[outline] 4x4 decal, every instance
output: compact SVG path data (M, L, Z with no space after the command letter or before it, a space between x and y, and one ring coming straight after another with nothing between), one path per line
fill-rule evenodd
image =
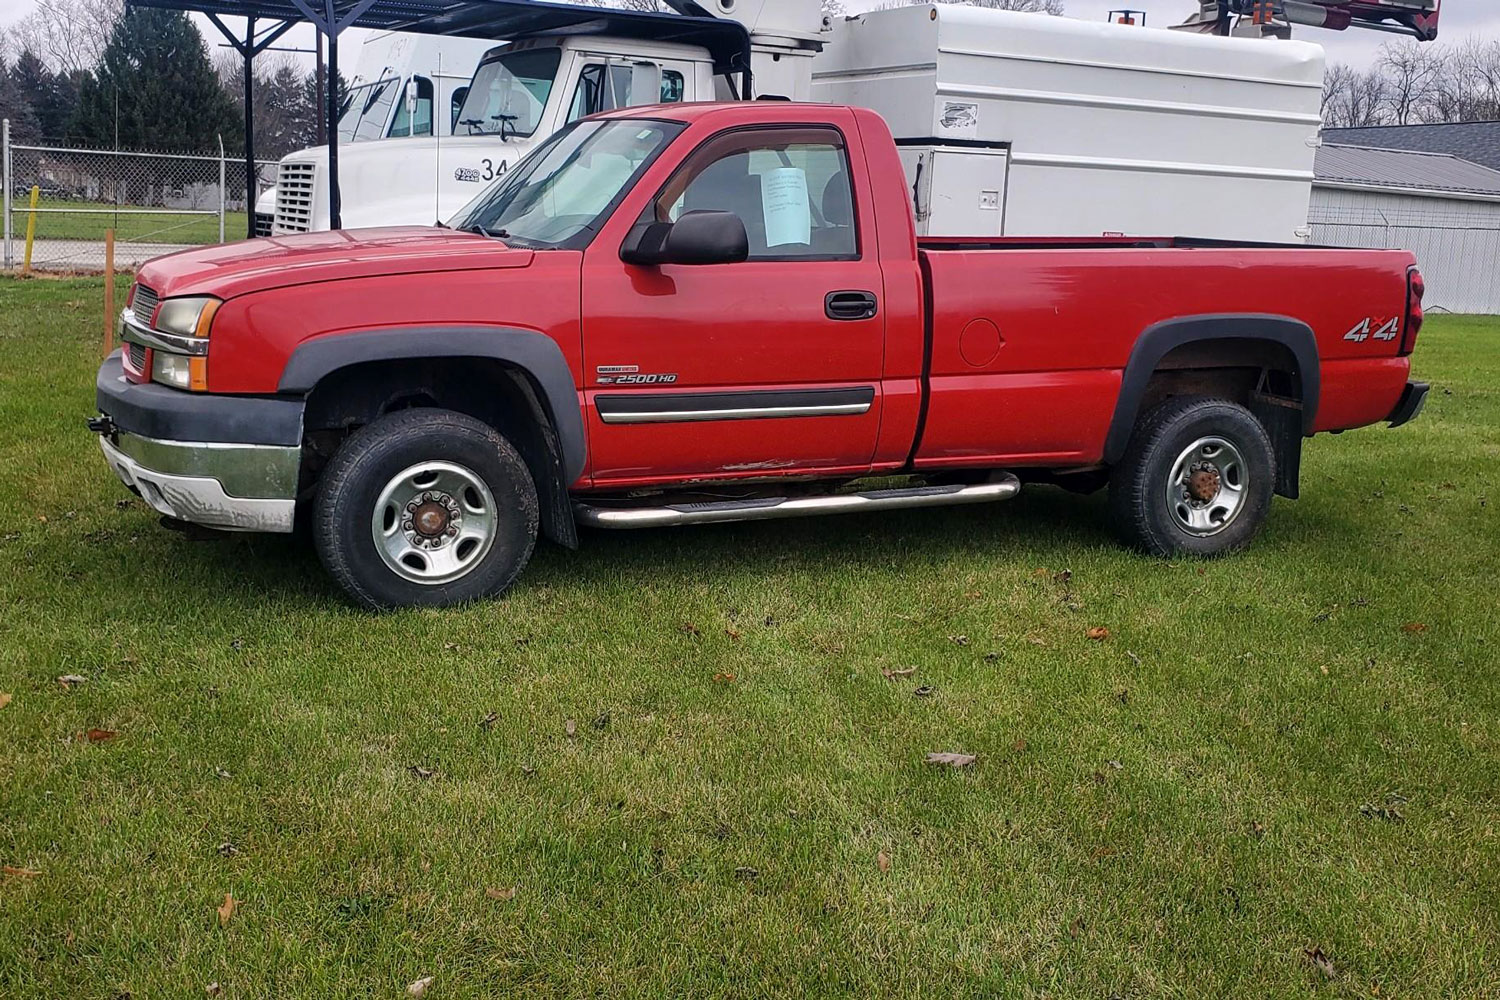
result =
M1388 320L1378 320L1367 317L1355 326L1344 336L1343 340L1360 343L1372 337L1377 340L1392 341L1396 339L1399 331L1400 322L1399 318L1392 318ZM1372 331L1378 321L1379 326Z

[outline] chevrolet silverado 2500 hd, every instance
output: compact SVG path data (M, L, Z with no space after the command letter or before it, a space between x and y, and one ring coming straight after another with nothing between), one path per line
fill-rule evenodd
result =
M1110 490L1110 513L1124 539L1150 553L1214 555L1246 546L1265 520L1273 493L1295 498L1304 437L1416 416L1428 387L1408 380L1424 286L1408 252L1194 242L1167 238L916 238L906 181L888 129L875 113L855 108L768 102L638 107L581 120L556 135L443 227L340 231L256 240L170 255L143 266L120 322L125 347L99 370L95 428L111 468L165 516L218 528L288 533L302 514L324 565L356 601L371 607L447 603L503 592L526 565L538 533L573 547L579 526L637 527L1005 500L1026 480Z

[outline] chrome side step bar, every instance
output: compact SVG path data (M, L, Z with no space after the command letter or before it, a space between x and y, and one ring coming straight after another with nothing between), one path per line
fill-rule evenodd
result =
M986 503L1009 499L1019 492L1021 483L1014 475L1003 473L986 483L971 485L950 485L874 490L858 493L788 498L770 498L673 504L662 506L615 506L575 501L574 510L578 522L591 527L617 529L657 527L875 511L920 507Z

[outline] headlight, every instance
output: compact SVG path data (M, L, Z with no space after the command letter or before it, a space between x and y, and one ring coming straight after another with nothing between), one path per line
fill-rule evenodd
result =
M201 356L193 357L174 354L158 349L152 351L151 377L152 381L184 390L202 391L207 389L206 366L206 358Z
M185 337L207 338L213 317L221 301L210 297L183 297L166 299L160 305L154 325L156 329L164 333Z

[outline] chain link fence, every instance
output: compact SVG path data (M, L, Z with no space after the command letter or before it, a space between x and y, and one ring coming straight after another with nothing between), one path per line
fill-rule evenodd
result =
M33 269L55 271L92 271L104 268L106 231L115 230L115 267L131 268L160 255L188 247L245 238L247 231L246 185L244 161L223 155L198 155L38 146L11 142L8 123L0 123L0 180L3 184L3 265L7 270L24 267L30 230L30 264ZM257 160L255 182L256 195L275 184L276 162ZM36 208L31 207L33 187L37 192Z

